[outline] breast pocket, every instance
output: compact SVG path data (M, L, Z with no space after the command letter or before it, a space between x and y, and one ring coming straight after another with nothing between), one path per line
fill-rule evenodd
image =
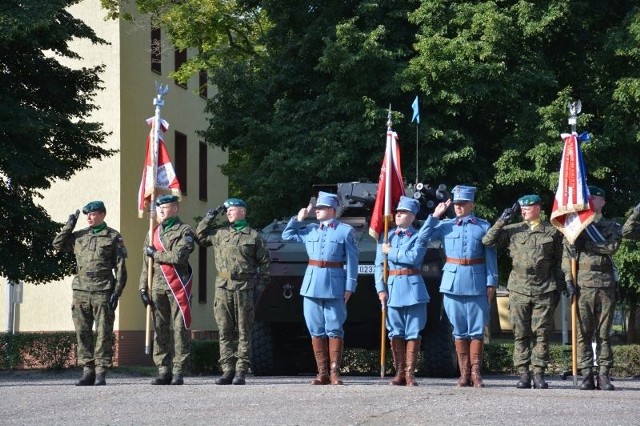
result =
M245 258L252 258L255 252L255 243L253 242L246 242L241 244L240 243L239 249L241 256Z
M449 234L444 237L445 250L447 253L454 252L456 253L460 251L461 247L460 248L461 242L460 244L461 237L457 234Z
M315 255L319 252L320 242L319 234L318 236L316 233L312 234L311 234L306 238L305 245L310 256Z
M329 238L328 243L329 253L333 256L340 256L344 255L345 251L344 246L344 241L342 241L334 237L330 237L332 238Z

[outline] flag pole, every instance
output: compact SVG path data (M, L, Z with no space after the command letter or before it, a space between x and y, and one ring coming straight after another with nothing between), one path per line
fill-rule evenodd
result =
M164 105L164 97L169 91L168 85L159 85L156 81L156 96L153 100L153 104L155 109L153 125L152 168L153 172L152 177L153 182L149 205L149 243L152 244L153 240L153 232L156 220L155 201L155 188L157 179L158 159L158 146L161 128L161 117L160 113L161 109ZM151 354L152 342L151 334L152 326L152 308L150 303L146 309L145 334L145 354ZM152 257L148 257L147 286L150 299L152 296L153 268L154 261Z
M392 132L391 103L389 106L387 122L386 147L385 181L384 227L384 244L388 244L389 223L391 214L391 181L392 159ZM387 308L386 303L382 305L380 343L380 377L383 378L385 374L386 354L386 313ZM385 253L383 264L383 283L386 292L388 276L388 259Z
M578 355L577 350L577 294L573 293L571 304L571 316L572 338L571 344L572 346L572 363L573 385L577 386L578 382L577 371L577 359ZM578 100L577 102L569 103L568 107L569 111L569 116L568 123L571 127L572 134L577 132L577 117L581 110L581 102ZM576 256L572 255L570 261L572 279L576 288L576 293L578 288L577 271L578 266ZM575 247L572 241L571 246L571 253L575 253Z

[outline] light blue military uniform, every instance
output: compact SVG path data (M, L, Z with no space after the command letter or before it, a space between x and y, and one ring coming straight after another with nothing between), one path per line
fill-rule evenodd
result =
M482 245L482 238L490 227L489 223L471 213L467 216L441 220L430 215L419 231L419 239L423 242L439 240L443 243L447 261L444 265L440 291L444 296L444 306L449 319L453 326L453 334L456 339L482 339L485 325L489 323L489 306L486 287L497 286L498 278L497 257L495 249ZM454 202L474 201L475 187L459 186L454 187Z
M427 312L426 305L430 299L426 286L421 274L422 261L427 249L426 245L419 243L417 230L412 227L403 229L399 228L389 231L388 240L391 248L387 256L389 273L386 289L383 282L383 270L384 256L381 243L378 245L375 263L375 286L378 293L387 290L388 296L387 305L388 309L386 326L389 331L388 335L390 339L398 338L408 340L420 338L419 334L426 324ZM401 196L397 210L411 211L415 216L419 211L420 206L417 199Z
M301 287L300 293L304 298L304 317L311 336L316 337L324 336L341 338L344 336L343 325L347 316L347 311L344 296L346 291L355 292L357 284L358 266L358 252L354 230L351 226L332 219L320 224L303 224L294 215L288 223L282 235L283 240L301 242L305 244L310 263L306 270ZM337 195L320 191L316 206L324 206L336 209L338 205Z

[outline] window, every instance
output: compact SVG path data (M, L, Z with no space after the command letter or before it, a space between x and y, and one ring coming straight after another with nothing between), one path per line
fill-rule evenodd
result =
M186 195L187 193L187 136L184 134L177 131L175 133L175 172L181 187L182 194Z
M199 94L201 98L207 99L208 95L208 74L206 70L201 70L199 73Z
M161 75L162 71L161 70L161 54L162 50L161 45L161 31L159 27L151 27L150 56L151 70L156 73Z
M187 51L185 50L181 50L175 49L174 56L175 68L173 69L177 72L180 67L183 64L187 61ZM184 83L180 83L177 81L175 81L176 84L181 87L186 89L188 84Z
M207 303L207 251L206 247L199 246L198 255L198 303Z
M200 141L199 146L199 199L202 201L207 201L208 194L207 179L207 158L208 152L206 143Z

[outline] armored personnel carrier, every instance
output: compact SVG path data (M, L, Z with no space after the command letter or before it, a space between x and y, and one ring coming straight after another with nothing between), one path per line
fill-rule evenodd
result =
M308 260L304 244L282 240L282 234L289 218L272 222L261 231L271 254L271 283L264 291L257 306L252 345L252 368L255 375L292 374L315 371L314 357L311 352L310 340L303 316L302 298L299 293ZM359 251L359 272L357 290L348 302L348 316L345 327L345 348L380 349L381 308L374 284L374 265L377 243L369 234L369 223L377 189L377 183L350 182L327 185L314 185L314 194L320 190L338 194L340 205L336 215L339 220L352 226L356 232ZM429 247L422 266L422 272L431 298L427 308L428 320L423 332L422 347L426 375L444 377L456 376L457 367L450 326L442 305L442 297L438 290L444 261L443 251L439 245ZM444 185L434 188L427 185L418 184L407 189L407 195L420 200L421 208L417 221L423 220L431 213L437 204L449 197ZM309 217L308 223L316 221Z

